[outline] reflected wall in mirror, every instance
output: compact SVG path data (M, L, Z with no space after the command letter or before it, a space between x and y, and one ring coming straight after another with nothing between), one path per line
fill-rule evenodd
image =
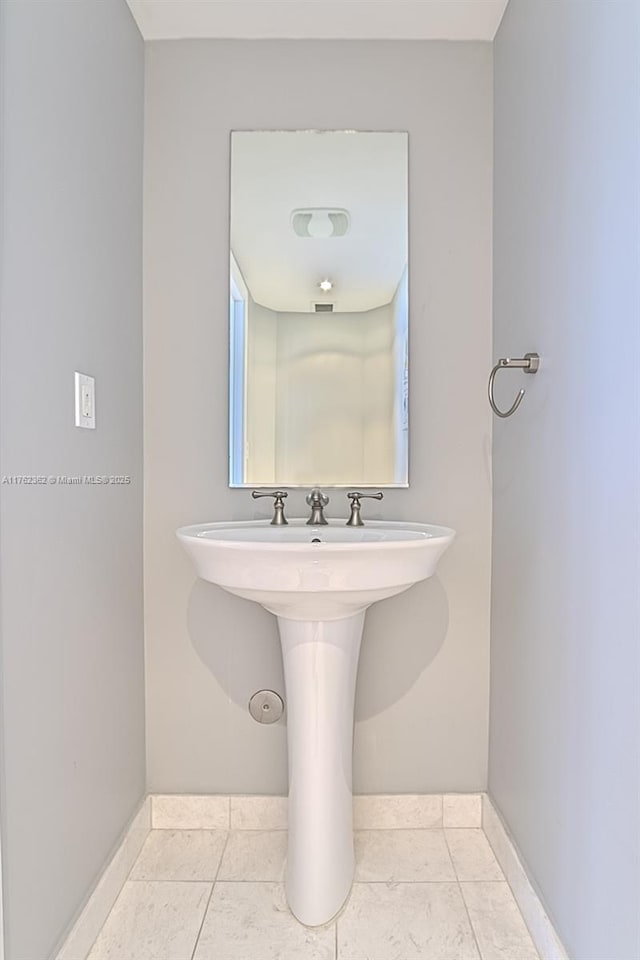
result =
M233 132L231 136L230 320L230 486L408 486L408 236L407 134L345 131L259 132Z

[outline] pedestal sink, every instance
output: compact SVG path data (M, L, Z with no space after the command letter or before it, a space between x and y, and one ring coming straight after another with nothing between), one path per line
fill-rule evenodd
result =
M278 618L284 665L288 721L289 821L286 885L290 909L301 922L312 927L328 922L342 907L352 887L354 864L352 825L352 751L355 689L359 652L366 608L374 602L396 595L434 573L438 560L456 535L450 528L415 523L375 521L350 529L343 521L330 521L328 526L308 526L302 518L280 528L265 521L202 524L180 528L176 534L192 560L199 576L238 596L258 602Z

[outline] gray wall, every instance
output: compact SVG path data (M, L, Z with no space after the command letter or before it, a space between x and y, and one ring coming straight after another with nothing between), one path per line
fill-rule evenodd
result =
M571 956L579 960L635 960L640 956L639 919L639 632L639 316L639 36L637 3L511 0L495 44L495 146L494 349L497 357L537 349L543 364L514 419L495 423L491 683L490 790L516 840ZM522 377L504 372L501 401L510 402Z
M2 787L1 798L5 912L8 960L44 960L51 955L144 793L143 625L142 620L142 412L141 281L143 45L124 2L2 2L2 171L0 202L2 212L1 475L131 475L130 487L1 485ZM74 428L73 370L96 376L97 430Z
M368 611L358 687L354 787L361 792L471 790L486 786L488 714L488 638L490 554L489 414L485 393L490 358L492 45L480 43L397 42L173 41L147 44L145 163L145 611L149 787L156 791L284 792L286 788L285 728L256 725L245 708L250 695L260 687L284 688L275 618L258 607L197 580L173 533L180 524L268 514L262 501L259 512L247 491L227 489L227 448L229 134L231 129L306 128L409 130L410 159L410 279L411 407L410 490L388 491L383 504L367 507L367 515L441 522L457 528L459 538L441 563L438 577ZM346 516L345 492L333 491L328 515ZM303 492L294 491L287 502L291 517L307 511Z

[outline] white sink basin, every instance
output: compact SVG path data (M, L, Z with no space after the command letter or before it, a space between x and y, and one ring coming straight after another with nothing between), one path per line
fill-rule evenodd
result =
M344 519L321 526L308 526L303 518L280 528L265 521L202 524L180 528L176 533L192 560L200 577L238 596L258 602L278 617L286 687L289 777L287 896L292 911L301 922L311 926L327 923L341 909L351 889L354 867L352 816L352 753L355 691L359 652L366 608L374 602L397 594L433 574L439 558L454 538L454 530L444 527L402 522L368 522L362 527L346 527Z
M308 526L303 518L282 527L273 526L267 521L199 524L178 529L177 535L193 561L199 576L239 596L256 601L277 616L298 620L337 620L360 612L373 602L392 596L431 576L440 557L454 537L454 531L446 527L391 521L372 521L361 527L347 527L344 521L330 521L328 526Z

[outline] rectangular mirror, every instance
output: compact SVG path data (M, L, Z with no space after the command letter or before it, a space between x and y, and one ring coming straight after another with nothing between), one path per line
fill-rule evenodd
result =
M406 487L408 483L408 142L407 133L339 131L232 132L231 139L230 300L230 486L345 486Z

